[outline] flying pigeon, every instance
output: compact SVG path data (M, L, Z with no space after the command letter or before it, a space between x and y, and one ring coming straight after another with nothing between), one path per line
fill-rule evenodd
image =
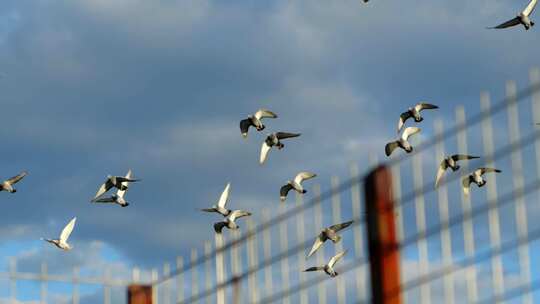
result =
M338 262L347 252L347 250L337 254L333 257L330 260L326 265L318 267L312 267L305 270L304 269L305 272L316 271L324 271L324 272L332 277L336 277L338 274L333 268L337 261Z
M354 221L349 221L343 223L334 225L323 229L317 237L307 257L309 258L311 256L322 246L325 241L330 240L334 243L340 242L341 238L337 233L342 230L350 226Z
M76 220L75 216L64 228L61 233L59 239L47 239L41 238L45 241L53 244L57 247L66 251L70 250L73 248L69 243L68 245L67 241L70 235L74 228Z
M22 172L16 176L10 178L4 181L0 184L0 191L8 191L6 192L14 193L18 191L12 186L17 183L25 177L28 173L25 171Z
M93 203L111 203L120 205L121 207L125 207L129 206L129 204L124 198L124 196L127 190L128 190L128 186L129 182L125 181L121 183L121 187L117 191L117 193L109 197L99 198L99 197L92 200ZM130 169L124 178L127 180L131 179L132 175L132 171Z
M443 159L440 164L437 174L435 184L435 188L437 188L440 181L446 170L450 167L453 172L459 170L460 166L456 163L460 160L465 160L476 159L480 157L475 156L456 154L451 156L450 156Z
M471 183L475 183L478 187L483 187L486 183L487 182L483 179L482 175L486 173L493 172L499 173L503 171L497 169L491 168L479 168L467 176L462 179L462 183L463 189L465 195L469 195L470 191L470 185Z
M233 230L239 229L239 226L235 223L236 219L246 216L251 216L251 213L246 211L240 210L235 210L229 213L229 215L225 217L224 221L215 223L214 225L214 229L216 233L221 234L224 227L226 227Z
M432 104L424 103L419 103L414 106L415 107L410 108L405 112L404 112L400 115L400 119L399 119L397 132L399 133L401 130L406 120L412 117L412 119L413 117L415 122L419 122L423 121L423 117L420 115L420 111L424 110L425 109L436 109L439 107L437 106Z
M120 176L114 176L108 175L106 180L100 187L94 198L95 199L99 197L114 187L120 190L127 190L128 185L123 183L126 182L135 182L140 181L140 179L136 179L128 178Z
M537 0L531 0L527 6L519 15L514 18L503 23L497 26L488 28L489 29L502 29L515 26L521 24L523 25L526 30L528 30L532 27L533 27L535 23L531 20L530 21L530 16L534 10L537 3Z
M403 132L400 138L397 140L386 144L385 149L386 156L390 156L394 150L398 147L404 149L407 153L411 153L413 151L413 147L411 145L408 141L408 138L413 135L421 131L421 129L416 127L407 127Z
M289 138L297 137L301 135L300 133L299 133L298 133L276 132L278 133L272 133L268 135L263 143L261 148L260 159L260 164L264 163L271 148L274 146L281 150L284 146L284 145L285 144L281 143L281 140Z
M201 209L202 211L209 212L215 212L220 214L226 217L227 216L231 213L231 210L226 208L226 204L227 204L230 191L230 183L228 183L222 193L217 203L218 204L211 207L212 208Z
M265 129L265 125L260 121L264 118L277 118L278 116L274 113L268 110L264 109L260 109L253 115L249 115L248 118L240 121L240 128L242 136L245 138L247 137L249 128L251 126L255 127L257 131L261 131Z
M286 199L287 195L290 190L294 190L298 192L299 193L303 194L307 192L308 191L303 188L302 183L304 181L313 178L317 176L315 173L305 172L301 172L296 175L296 176L293 181L287 181L287 184L281 187L280 190L280 199L283 203Z

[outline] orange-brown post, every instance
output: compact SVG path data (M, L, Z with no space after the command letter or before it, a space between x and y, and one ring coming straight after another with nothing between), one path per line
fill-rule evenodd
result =
M138 285L132 285L128 286L128 304L152 304L152 286Z
M372 304L401 304L400 285L400 262L394 212L394 205L392 187L392 179L390 171L386 166L380 166L369 174L365 183L365 200L367 216L368 244L369 250L372 296Z

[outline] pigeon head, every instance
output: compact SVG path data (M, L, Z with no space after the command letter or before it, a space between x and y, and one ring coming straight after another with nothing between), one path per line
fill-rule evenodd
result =
M453 166L455 167L449 167L453 170L451 171L455 171L454 172L460 169L460 166L458 165Z
M408 146L410 147L405 148L405 150L407 153L411 153L413 151L413 147L412 146Z

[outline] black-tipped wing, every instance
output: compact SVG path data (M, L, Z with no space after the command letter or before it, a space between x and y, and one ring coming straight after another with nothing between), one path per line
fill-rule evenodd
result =
M415 106L416 110L421 111L427 109L438 109L439 107L435 105L427 103L420 103Z
M405 122L408 118L412 117L410 111L406 111L401 114L400 117L398 124L398 133L401 130Z
M499 25L494 27L489 28L491 29L502 29L518 25L519 23L520 25L520 18L518 17L516 17Z
M499 173L502 172L501 170L493 168L480 168L477 170L480 170L480 174L483 174L493 172Z
M18 182L24 178L28 173L25 171L24 171L19 174L15 176L8 179L7 182L12 185Z
M240 127L241 133L243 137L247 137L249 129L249 128L252 124L250 119L245 119L240 121Z
M350 221L334 225L329 227L332 230L336 232L338 232L350 226L353 222L352 220Z
M290 138L298 137L302 134L298 133L292 133L282 132L278 132L277 131L276 136L279 140Z
M325 269L324 268L324 267L311 267L304 270L304 272L320 271Z
M285 201L289 191L293 189L292 185L288 184L286 184L280 188L280 199L281 201Z
M214 226L213 226L216 233L221 234L224 227L225 227L228 225L224 222L217 222L219 223L215 223Z
M395 149L399 146L397 142L395 141L393 142L389 142L391 143L386 144L385 149L386 156L390 156Z
M455 161L463 160L476 159L481 157L467 155L457 154L456 155L452 155L451 158Z

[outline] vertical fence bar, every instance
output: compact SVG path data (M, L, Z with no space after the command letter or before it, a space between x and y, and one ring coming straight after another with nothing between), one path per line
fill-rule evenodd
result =
M354 181L351 186L351 197L352 209L353 217L357 219L361 217L361 205L360 184L359 186L360 179L358 166L356 164L352 164L350 168L350 176ZM356 293L358 301L364 300L366 296L365 277L362 272L364 267L358 267L356 271ZM355 255L356 259L358 259L364 254L362 241L363 239L361 228L362 225L358 225L353 228Z
M108 267L105 271L105 274L103 280L104 300L104 304L110 304L111 302L111 295L110 278L110 271Z
M441 241L442 261L444 266L449 266L453 264L452 249L451 236L448 225L445 225L441 230ZM448 223L449 217L448 196L447 187L443 180L438 187L439 215L441 223ZM438 139L436 147L437 160L436 164L440 164L445 157L444 137L442 137L443 129L443 120L437 119L434 124L435 133ZM445 303L450 304L454 303L454 283L453 274L450 273L443 277Z
M392 180L390 171L384 167L379 167L370 173L365 182L365 206L367 214L368 242L371 274L372 304L401 304L400 279L400 260L395 225L394 206L392 190ZM393 293L399 291L397 295Z
M497 204L496 175L494 174L485 175L487 182L487 197L488 201L492 206L488 213L490 238L491 245L496 251L500 246L501 241L500 230L500 222L499 212ZM490 115L482 121L482 133L484 152L486 160L486 165L489 167L496 167L495 163L493 159L494 147L492 125ZM494 294L497 295L502 295L504 292L504 276L503 272L502 259L500 255L495 255L492 259L492 275ZM490 98L488 92L483 92L480 99L481 103L481 109L483 112L490 113L491 109L490 104Z
M197 295L199 292L199 286L198 271L197 267L193 267L192 269L191 267L191 282L192 280L191 289L191 296ZM191 251L191 265L194 265L197 260L198 256L198 253L196 248L192 248ZM199 300L197 300L193 303L199 303Z
M176 289L177 296L176 298L177 302L181 302L185 299L184 292L184 274L183 272L179 272L177 276L176 275L177 291ZM177 256L176 261L176 269L179 270L183 269L184 265L183 257L181 256ZM217 258L216 256L216 260L217 262ZM217 274L217 269L216 272Z
M518 189L523 189L524 185L523 168L522 156L520 150L514 150L511 155L511 161L513 174L514 190L516 194L515 203L515 212L518 237L521 239L527 238L528 232L528 222L525 202L522 193L517 193ZM511 144L516 144L519 140L520 136L519 119L519 114L517 104L516 92L517 90L514 82L508 82L506 86L508 106L507 110L508 114L508 125ZM525 284L530 284L531 279L530 268L529 243L518 246L518 250L521 278ZM531 293L525 293L522 297L523 303L532 303Z
M163 289L163 303L166 304L171 304L171 291L170 280L168 280L163 283L164 284ZM169 277L171 272L170 264L168 263L164 263L163 268L163 273L164 277Z
M263 230L263 242L264 260L271 260L271 239L270 228ZM268 265L265 269L265 296L270 296L273 292L273 280L272 265ZM264 209L262 213L263 222L268 222L270 219L270 217L267 209Z
M247 246L248 254L248 264L250 269L255 269L258 265L258 247L257 236L255 233L248 241L248 248ZM258 272L253 272L255 273L250 274L248 278L248 286L250 295L249 300L251 303L255 303L259 301L258 290L258 286L259 282L258 277ZM247 223L248 231L253 231L255 227L253 220L254 219L248 218Z
M283 290L287 290L290 286L289 267L288 258L285 256L281 261L281 272L282 286ZM280 245L282 253L288 251L288 240L287 221L283 221L279 224L280 234ZM281 214L286 214L286 207L284 203L280 203L279 209ZM282 303L285 304L291 303L289 297L284 297Z
M339 183L339 179L336 175L331 178L332 196L332 207L333 221L332 225L337 224L342 222L341 214L341 201L340 196L338 191ZM346 294L344 278L341 276L337 276L335 281L336 281L337 304L346 304ZM338 242L335 246L335 255L343 251L343 242Z
M461 198L462 206L462 212L466 219L463 223L464 245L466 257L473 257L475 253L474 234L472 218L470 217L471 209L471 205L469 196L465 196L462 192ZM476 269L474 265L466 268L466 283L468 303L475 303L478 298L477 294ZM457 134L458 150L460 154L468 154L467 139L467 135L465 130L461 130ZM465 117L465 111L463 106L456 107L456 119L457 125L465 125L466 118ZM461 164L462 168L462 178L468 175L468 165L466 161Z
M243 244L238 244L231 247L231 260L233 268L232 275L235 277L241 273L241 264L239 260L239 253L241 249L240 246ZM235 280L233 286L233 303L240 303L242 294L241 291L241 280ZM231 241L236 240L240 237L239 229L231 233L232 237Z
M43 304L47 303L47 283L48 279L47 270L47 265L44 261L41 264L41 270L40 279L41 283L40 294L40 302Z
M158 303L159 298L158 297L158 285L156 285L151 288L152 292L152 303ZM153 282L157 281L158 277L158 270L156 269L152 269L151 272L151 279Z
M297 221L297 243L302 243L306 240L305 236L304 221L304 213L300 211L297 215L296 223ZM306 275L303 271L306 267L305 252L302 250L298 252L298 267L300 284L303 285L306 279ZM300 290L300 304L308 304L309 299L308 297L307 290L304 288ZM296 194L296 202L299 206L303 205L303 198L300 194L295 192Z
M17 288L16 283L17 277L16 279L17 271L17 261L15 257L11 257L13 258L10 258L10 295L11 303L14 304L17 302Z
M320 185L316 184L313 188L313 193L317 200L314 209L316 231L320 231L323 229L322 208L322 203L320 200L321 190ZM317 286L319 304L326 304L327 297L326 294L326 287L322 281ZM325 265L326 263L324 255L324 248L322 248L316 252L317 265Z
M425 203L422 190L419 190L415 195L415 203L416 219L417 231L421 232L426 230ZM429 271L429 260L427 242L426 238L418 239L419 266L419 271L421 275L426 275ZM422 189L423 183L423 179L422 164L420 154L415 154L413 157L413 181L415 189ZM430 288L430 284L424 284L420 286L420 303L427 304L431 302Z
M224 266L223 253L218 250L223 247L223 238L222 234L217 234L216 232L215 237L215 247L218 251L215 258L216 264L216 284L218 285L224 282ZM225 291L223 288L219 288L216 294L216 304L225 304Z
M79 304L80 299L79 290L79 268L74 266L72 274L73 275L72 282L73 286L72 293L72 303L75 304Z
M212 276L211 261L210 257L212 249L212 245L210 241L205 241L204 246L204 253L205 257L207 257L205 261L205 289L209 291L212 287L212 283L211 276ZM213 303L212 298L214 296L207 296L206 298L206 302L207 304L211 304Z

